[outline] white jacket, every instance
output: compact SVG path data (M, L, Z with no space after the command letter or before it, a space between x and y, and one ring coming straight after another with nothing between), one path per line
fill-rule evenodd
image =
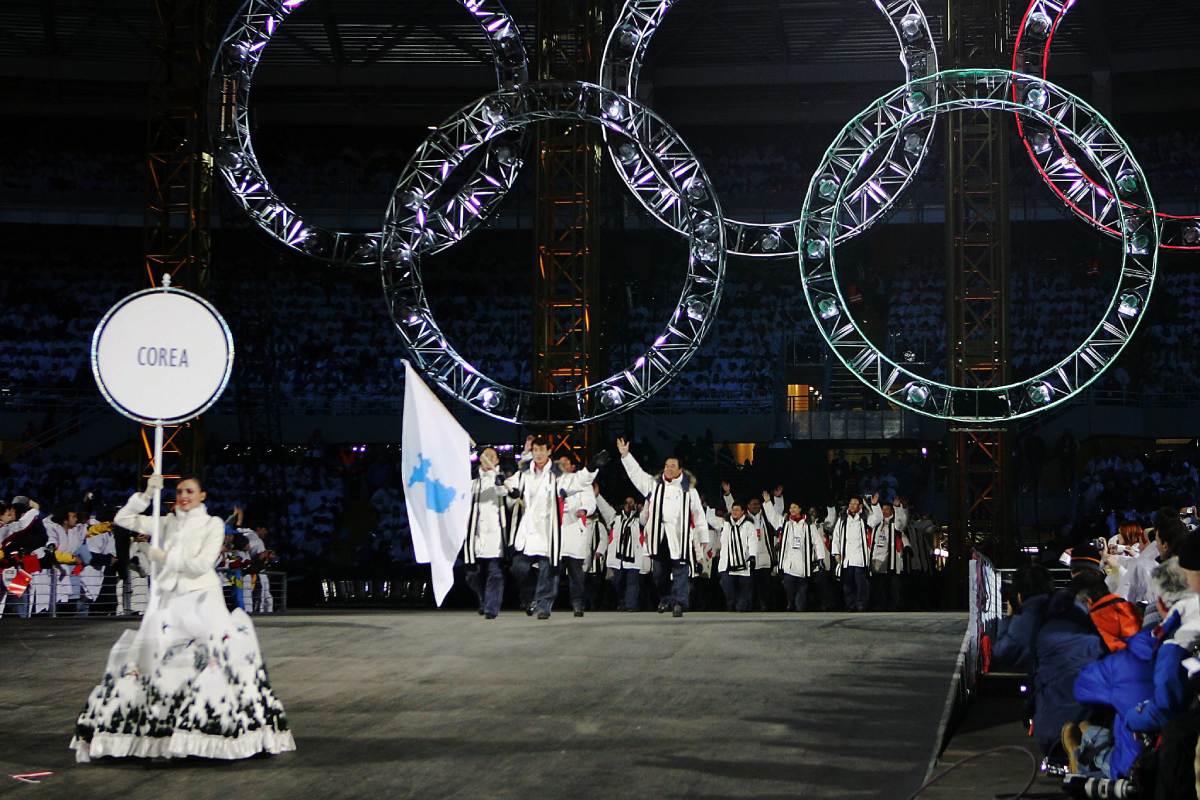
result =
M646 498L645 511L647 550L651 558L657 557L660 539L666 538L670 560L691 562L693 539L698 537L701 542L707 542L709 537L703 505L690 475L685 473L670 481L660 475L652 476L641 469L631 452L620 459L629 478L638 492Z
M185 512L178 510L162 517L160 546L166 553L166 562L157 566L154 578L160 590L181 593L212 589L219 590L221 585L214 568L224 542L224 524L221 519L209 515L203 503ZM152 534L153 520L142 513L150 506L150 498L136 492L116 515L113 523L136 533Z
M562 556L581 560L586 563L591 561L594 551L592 526L579 517L579 512L584 512L587 517L594 517L597 509L596 497L591 485L588 484L567 495L563 500L562 545Z
M487 470L480 468L478 477L473 480L471 486L471 503L468 520L468 529L463 548L464 564L474 564L479 559L499 559L503 554L505 531L505 516L506 491L503 484L497 485L496 480L499 475L498 470Z
M838 518L834 525L832 536L833 555L842 557L837 570L839 576L843 567L869 567L870 548L868 542L868 528L861 509L856 516L845 515Z
M739 520L735 521L730 517L723 521L720 537L720 554L718 564L718 572L727 572L731 575L746 577L750 575L750 559L756 556L756 526L749 516L744 514Z
M872 553L872 566L874 571L880 574L900 574L908 571L903 550L911 547L907 534L898 517L894 516L889 520L881 515L873 530ZM897 540L901 551L897 553Z
M829 567L829 557L824 538L824 528L820 521L811 522L805 518L794 520L789 517L785 519L774 504L764 505L764 510L773 526L783 529L780 550L781 568L785 574L796 577L807 578Z
M637 510L627 513L623 509L617 516L610 529L607 550L607 566L614 570L625 570L648 571L649 561L643 541L643 528ZM626 560L621 559L621 550L624 543L626 550Z
M505 486L520 493L514 515L517 520L514 541L515 549L531 557L548 557L556 566L562 554L563 510L559 504L562 493L570 494L584 488L590 489L596 472L581 471L565 475L553 462L548 462L539 473L531 461L525 461L518 472L505 481Z
M778 532L776 523L772 522L768 526L768 520L776 518L767 516L765 512L769 505L773 511L779 512L776 516L782 519L782 498L772 498L771 502L763 504L761 511L756 515L745 509L745 515L754 523L756 530L756 536L753 555L756 559L756 569L771 569L779 565L776 562L775 539ZM730 494L724 494L723 499L725 503L727 514L731 514L735 498Z

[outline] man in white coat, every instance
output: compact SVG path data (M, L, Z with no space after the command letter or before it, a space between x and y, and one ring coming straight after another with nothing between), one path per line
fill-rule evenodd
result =
M732 501L728 517L723 522L720 535L720 554L718 564L721 585L725 595L728 611L747 612L751 610L752 582L751 574L756 562L757 533L753 521L745 514L741 503Z
M562 555L562 538L566 512L565 503L567 496L584 489L591 493L590 485L595 480L595 472L587 470L566 474L550 460L550 443L544 437L529 439L520 469L505 482L510 498L518 503L514 547L516 551L513 562L514 578L521 583L533 568L538 570L535 592L527 614L535 614L542 620L548 619L558 591L560 562Z
M872 550L872 568L878 588L879 606L888 611L899 610L901 603L901 582L908 571L908 564L912 550L906 531L907 514L902 518L890 503L884 503L880 508L878 520L873 527Z
M755 546L755 567L752 573L752 582L754 598L751 604L756 604L759 611L769 611L773 584L772 577L778 566L776 544L778 533L769 522L764 512L763 502L770 505L782 516L783 510L783 487L779 485L775 491L779 492L773 500L771 493L763 492L764 501L760 503L758 498L752 497L744 507L746 516L754 523L756 531ZM727 512L731 512L733 501L730 484L722 481L723 497Z
M845 514L839 516L834 525L832 537L834 558L837 565L837 574L841 581L846 610L854 612L866 611L869 600L869 571L870 548L868 542L868 525L863 516L859 498L851 498Z
M677 457L667 457L660 475L653 476L643 471L630 451L628 441L619 437L617 445L623 467L637 491L645 497L646 545L661 600L659 612L670 608L674 617L682 617L689 603L691 561L694 538L707 543L709 535L703 506L692 477L683 471Z
M610 529L606 562L612 576L611 583L616 594L618 611L637 612L640 606L640 585L642 566L645 556L644 534L635 497L626 497L621 511L616 515Z
M810 585L813 578L823 575L828 565L828 553L826 549L822 521L809 519L805 516L799 503L790 503L786 517L780 514L768 493L763 491L764 511L772 525L781 531L780 558L784 586L789 610L803 611L807 609Z
M468 518L468 528L463 547L463 558L466 569L465 582L478 598L480 613L488 620L496 619L499 614L504 592L504 574L502 566L504 551L506 495L503 478L499 470L499 455L493 447L486 447L480 452L478 473L471 485L471 502Z
M595 551L593 543L592 526L587 523L589 517L594 516L597 509L596 494L589 481L566 493L562 500L563 510L561 567L566 571L571 605L575 617L583 617L585 601L585 567L591 561ZM569 456L562 456L556 462L564 477L576 474L575 461Z

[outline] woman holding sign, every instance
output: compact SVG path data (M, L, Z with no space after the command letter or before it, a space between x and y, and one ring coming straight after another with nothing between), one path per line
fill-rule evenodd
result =
M174 510L161 521L160 545L148 550L154 568L154 592L138 631L125 631L110 652L103 680L92 692L76 724L76 734L70 743L80 763L99 757L198 757L239 760L261 753L279 753L296 749L282 705L272 691L251 619L239 608L231 614L225 606L214 565L224 540L224 523L207 513L206 494L198 478L184 477L176 484ZM154 518L143 514L162 485L162 476L152 475L145 493L134 494L116 516L115 524L135 532L149 534L154 530Z

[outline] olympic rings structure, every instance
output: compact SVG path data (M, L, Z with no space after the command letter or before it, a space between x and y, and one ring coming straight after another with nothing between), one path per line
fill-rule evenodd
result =
M844 195L846 218L854 221L839 234L842 239L857 235L885 215L920 168L933 137L933 126L926 124L919 130L897 129L887 154L871 173L860 176L858 184ZM626 0L607 40L600 67L602 84L629 97L636 97L643 60L653 36L677 0ZM938 72L937 51L925 14L917 0L873 0L895 33L906 84ZM797 220L774 224L744 222L726 218L726 237L732 254L753 257L785 257L799 253L795 233ZM682 233L678 221L654 206L654 194L645 192L637 181L641 165L632 163L610 144L609 154L623 182L644 208L661 222ZM676 155L665 151L659 155L670 162Z
M714 320L723 286L726 257L723 220L717 197L702 167L675 132L657 115L629 98L592 84L547 82L528 84L484 97L446 120L422 143L401 176L387 210L382 250L383 280L392 318L419 370L451 394L487 416L518 423L567 424L593 421L628 410L650 397L674 377L694 353ZM643 167L641 183L654 189L658 208L671 208L674 219L680 219L691 242L683 293L665 328L646 353L615 375L570 392L540 393L501 385L482 374L457 352L437 326L421 280L420 261L429 232L438 222L420 205L410 214L416 198L435 198L460 163L498 137L542 121L573 121L599 125L637 150ZM669 145L671 152L690 155L686 164L659 159L656 149Z
M327 230L306 221L274 192L254 153L249 119L250 95L254 74L272 38L279 32L290 15L302 7L306 0L248 0L235 16L217 48L209 95L216 169L237 204L260 229L283 244L313 258L340 265L378 266L380 233L364 234ZM499 0L456 0L479 24L493 53L498 86L503 90L527 83L529 62L519 30ZM473 199L485 209L497 204L516 180L521 165L517 162L501 163L489 153L481 166L487 168L487 180L477 173L467 179ZM443 209L447 217L458 217L468 230L482 220L475 209L456 208L452 204ZM432 253L445 248L458 240L431 231L426 246Z
M632 409L666 385L687 364L713 323L722 295L728 252L751 258L796 257L806 303L826 343L855 376L892 404L931 417L971 423L1000 423L1043 411L1073 398L1114 362L1138 328L1154 289L1159 248L1200 249L1198 219L1157 214L1145 174L1110 122L1076 96L1044 79L1052 34L1075 0L1032 0L1016 41L1015 70L938 70L934 41L918 0L872 0L896 33L907 81L871 104L842 129L809 182L799 219L768 225L727 219L705 169L679 135L659 115L634 98L649 40L678 0L625 0L602 55L601 85L577 82L529 83L529 62L519 31L499 0L457 0L480 24L494 57L498 88L435 126L401 172L379 233L334 232L309 223L274 193L257 161L251 140L249 102L253 76L270 39L305 0L247 0L227 30L214 60L209 99L216 167L237 205L267 234L297 252L330 264L379 267L390 314L416 369L460 402L498 420L546 425L587 423ZM859 328L838 285L836 246L864 232L888 213L925 162L939 114L969 109L1013 113L1026 148L1049 185L1075 214L1092 226L1122 241L1122 264L1116 288L1097 325L1073 352L1031 378L988 389L953 386L918 375L885 356ZM458 353L436 322L422 279L421 261L475 232L493 215L524 167L525 129L544 122L600 125L612 163L628 189L648 213L690 241L683 290L664 328L645 353L609 377L571 391L536 392L501 384L485 375Z
M1065 402L1091 383L1116 359L1135 332L1145 312L1155 282L1159 241L1153 201L1140 166L1110 123L1078 97L1037 77L1001 70L951 70L931 77L939 86L939 101L928 100L921 85L908 84L882 97L848 123L831 146L809 186L800 227L804 251L799 258L806 300L825 342L854 375L887 400L923 415L967 422L993 422L1021 418ZM952 386L920 376L887 357L862 332L838 286L835 256L840 205L849 178L911 118L919 119L962 109L1008 110L1048 126L1081 148L1103 179L1109 196L1122 199L1112 204L1123 242L1122 268L1113 296L1099 323L1080 346L1053 366L1028 379L1001 386L982 388ZM837 170L841 164L851 164L851 175L841 176Z
M1057 130L1034 121L1026 121L1018 117L1017 129L1028 155L1044 181L1071 211L1096 228L1112 236L1120 236L1114 204L1103 186L1081 169L1076 159L1065 146ZM1031 0L1017 31L1013 46L1013 71L1046 78L1055 34L1077 0ZM1200 251L1200 217L1164 214L1157 214L1162 231L1162 247L1166 249Z

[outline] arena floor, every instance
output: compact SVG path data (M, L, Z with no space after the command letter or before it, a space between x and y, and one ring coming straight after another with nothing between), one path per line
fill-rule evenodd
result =
M0 715L5 733L0 751L0 797L198 800L202 798L530 798L905 797L922 782L933 754L966 621L963 614L690 614L681 621L654 614L591 613L581 621L562 613L543 623L509 612L493 623L467 612L296 614L258 621L259 635L277 693L286 705L299 752L241 762L119 762L76 765L67 745L75 715L102 671L108 649L127 622L5 619L0 624ZM39 785L20 783L10 775L51 770Z

